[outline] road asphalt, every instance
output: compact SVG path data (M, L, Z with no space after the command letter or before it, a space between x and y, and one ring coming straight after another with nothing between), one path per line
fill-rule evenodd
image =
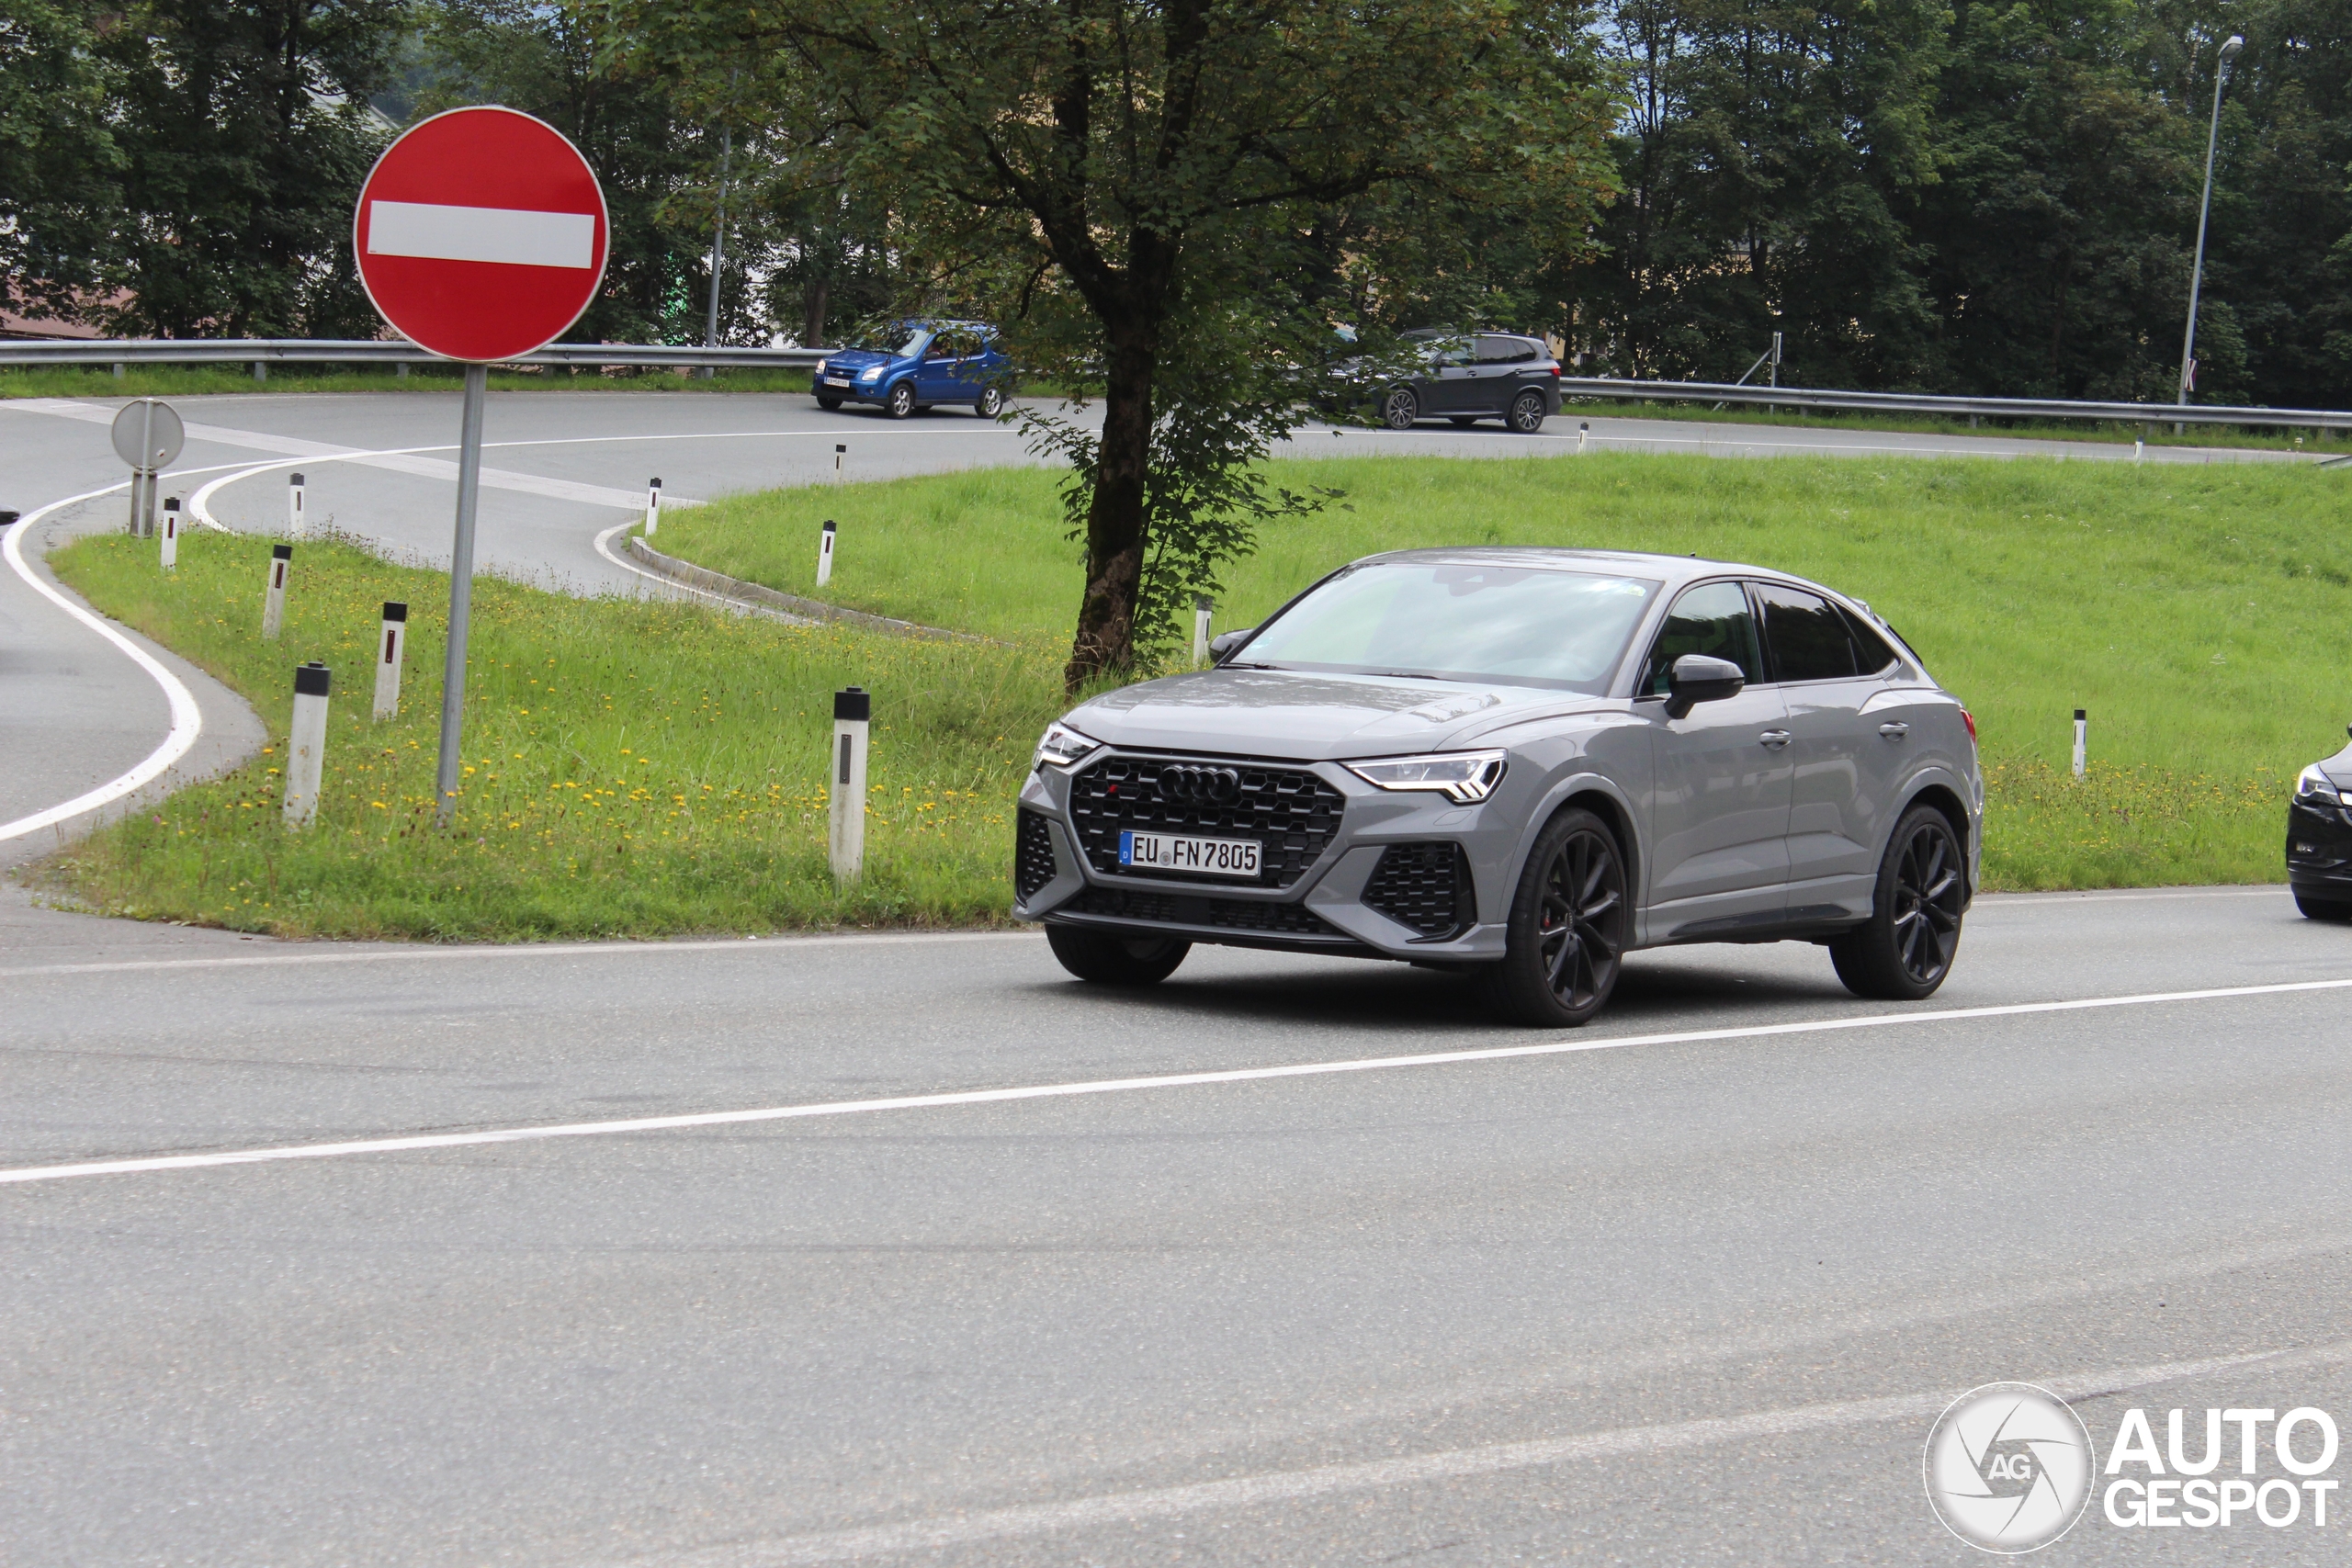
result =
M1399 966L1202 949L1152 993L1080 987L1025 932L467 949L297 944L85 919L0 897L0 1563L784 1563L1955 1562L1978 1560L1928 1510L1919 1464L1931 1421L1961 1390L2025 1378L2072 1397L2104 1456L2127 1409L2267 1408L2352 1411L2346 1016L2352 931L2301 920L2279 888L1982 899L1951 984L1914 1008L1855 1001L1811 945L1701 948L1639 955L1611 1013L1581 1034L1531 1034L1486 1023L1455 979ZM492 400L484 563L579 591L650 591L594 549L652 473L684 498L824 478L839 440L854 478L1023 459L1016 435L952 412L899 426L786 398L505 394ZM312 513L425 559L447 547L451 397L191 399L180 488L232 527L275 527L289 459L303 466ZM171 722L158 682L10 570L0 574L0 828L132 768ZM2341 1562L2344 1521L2154 1531L2109 1524L2097 1499L2041 1562ZM117 481L100 405L0 403L0 504L27 511ZM252 714L184 662L156 652L205 721L181 771L226 765L259 741ZM1821 446L1822 432L1594 420L1595 435L1786 451ZM1523 437L1439 431L1305 435L1299 445L1522 455ZM29 524L28 571L54 533L114 524L119 491ZM0 864L50 849L87 818L0 841ZM1878 454L1951 447L1949 439L1837 434ZM58 1171L182 1156L167 1168Z
M2303 921L2276 888L1984 898L1945 991L1916 1008L1855 1001L1810 945L1677 950L1637 957L1611 1012L1583 1034L1532 1034L1483 1022L1456 980L1404 967L1201 949L1158 991L1114 994L1069 982L1034 935L980 934L483 950L302 946L17 913L0 973L0 1558L29 1563L1955 1562L1976 1560L1928 1510L1919 1458L1934 1413L1962 1389L2019 1379L2069 1392L2104 1455L2126 1408L2253 1407L2352 1412L2345 991L2277 987L2352 980L2352 931ZM1528 1046L1584 1050L721 1125L495 1141L548 1126ZM2343 1562L2336 1526L2150 1533L2107 1524L2098 1503L2040 1562ZM32 1181L22 1175L93 1159L267 1149L426 1133L483 1139L454 1146Z

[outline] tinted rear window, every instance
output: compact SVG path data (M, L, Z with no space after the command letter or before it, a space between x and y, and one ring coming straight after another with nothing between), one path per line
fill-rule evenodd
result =
M1764 638L1778 682L1792 682L1851 677L1858 673L1856 654L1845 617L1825 597L1774 584L1758 584L1758 596L1764 607Z

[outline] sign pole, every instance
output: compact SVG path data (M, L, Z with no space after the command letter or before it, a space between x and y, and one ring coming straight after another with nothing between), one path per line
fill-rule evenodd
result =
M456 515L438 764L436 823L447 828L453 819L461 770L461 723L481 457L481 447L487 366L477 363L466 367Z

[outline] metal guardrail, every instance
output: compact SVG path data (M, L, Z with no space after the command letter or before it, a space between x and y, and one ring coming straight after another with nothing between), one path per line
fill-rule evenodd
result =
M454 363L406 342L355 340L90 340L0 341L0 367L157 364L340 364L361 365L447 364ZM507 364L603 367L680 367L808 368L832 351L789 348L707 347L678 345L557 344Z
M2171 405L1864 392L1712 383L1563 377L1559 386L1564 398L1646 402L1715 402L1824 412L1909 413L1957 418L2253 426L2352 431L2352 412L2218 405ZM403 341L221 339L0 341L0 366L178 364L445 364L451 363ZM833 350L669 345L558 344L508 364L584 367L808 368Z
M2265 408L2227 405L2170 405L1823 390L1691 382L1637 382L1611 378L1563 378L1559 386L1564 398L1598 398L1620 400L1732 402L1813 411L1898 412L2017 420L2079 420L2153 424L2165 423L2352 430L2352 412Z

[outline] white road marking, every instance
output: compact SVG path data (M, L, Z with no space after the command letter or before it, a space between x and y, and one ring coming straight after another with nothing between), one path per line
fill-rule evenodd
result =
M132 769L92 790L52 807L0 825L0 841L16 839L92 811L131 794L165 772L192 748L203 729L200 710L190 690L164 666L108 622L77 604L38 577L22 557L22 541L37 524L61 509L128 489L128 481L63 499L36 510L8 529L0 551L15 572L39 593L117 647L161 686L170 708L170 728L161 744Z
M1581 1035L1544 1043L1043 1085L574 1123L389 1137L185 1155L132 1157L0 1169L0 1184L539 1141L1111 1094L1489 1062L1579 1053L2244 998L2352 989L2352 979L2324 980L1921 1011L1616 1037Z
M138 972L419 961L424 962L583 956L605 957L707 952L757 953L815 947L923 942L961 942L1038 940L1042 933L1034 930L993 931L914 931L668 942L614 942L467 946L435 945L305 952L274 952L205 958L101 961L0 968L0 982L28 977Z
M1744 1441L1935 1416L1968 1389L1954 1386L1883 1398L1837 1402L1283 1472L775 1540L741 1542L662 1557L675 1568L800 1568L883 1555L940 1551L997 1540L1178 1518L1199 1512L1293 1503L1312 1498L1624 1458L1638 1458ZM2352 1340L2305 1349L2165 1363L2034 1380L2064 1399L2082 1400L2252 1368L2336 1363L2352 1359Z
M585 213L401 202L378 199L369 202L368 253L376 254L489 264L547 266L584 270L594 267L595 217Z

